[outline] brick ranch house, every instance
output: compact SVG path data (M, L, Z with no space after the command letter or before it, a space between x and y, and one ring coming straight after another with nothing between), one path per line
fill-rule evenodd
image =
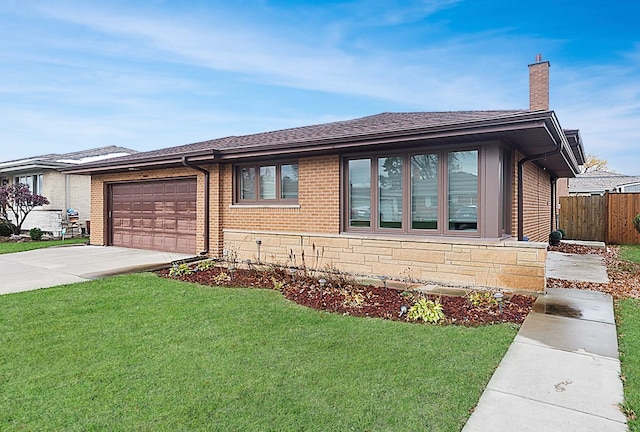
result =
M443 284L513 289L544 290L547 238L554 225L555 179L576 176L583 148L577 131L565 131L548 105L549 62L538 61L530 66L530 110L449 112L387 113L352 120L242 136L234 136L131 155L69 171L92 175L91 244L173 251L222 257L227 250L236 251L239 259L300 266L303 251L307 267L327 267L358 274L416 279Z

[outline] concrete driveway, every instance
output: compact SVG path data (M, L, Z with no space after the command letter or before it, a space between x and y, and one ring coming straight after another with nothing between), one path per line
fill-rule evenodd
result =
M0 294L4 294L38 289L60 285L80 282L117 274L137 272L161 268L169 264L173 261L189 258L194 255L123 248L85 245L76 245L72 246L52 247L37 250L0 255L0 267L2 271L2 276L0 280Z

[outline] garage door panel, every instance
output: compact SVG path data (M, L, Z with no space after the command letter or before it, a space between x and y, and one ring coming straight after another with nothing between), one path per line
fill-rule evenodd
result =
M196 208L197 184L195 179L175 179L148 182L115 184L111 186L112 230L112 245L117 246L139 248L188 253L192 254L196 252L196 231L197 223Z

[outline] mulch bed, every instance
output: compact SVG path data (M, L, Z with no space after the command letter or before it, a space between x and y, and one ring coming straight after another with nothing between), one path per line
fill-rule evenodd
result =
M619 254L620 248L616 246L610 246L605 249L594 248L578 245L569 244L561 242L559 246L550 246L548 250L566 253L589 254L596 254L602 256L605 262L610 282L609 284L571 281L549 278L547 278L547 288L568 288L588 290L603 292L609 294L615 299L628 298L640 298L640 264L624 261L619 258Z
M532 308L535 298L531 296L506 294L501 305L491 300L491 296L473 304L468 296L455 296L427 294L414 290L406 290L368 285L361 285L343 275L328 276L325 284L321 288L318 277L307 276L301 271L297 271L295 275L284 269L274 267L254 268L239 268L232 272L222 266L171 277L169 269L156 272L161 276L211 286L244 287L271 289L278 289L288 299L302 305L312 308L345 315L380 318L397 321L418 322L408 318L407 313L401 313L403 305L408 310L419 298L440 302L445 318L441 323L471 326L504 322L521 324Z

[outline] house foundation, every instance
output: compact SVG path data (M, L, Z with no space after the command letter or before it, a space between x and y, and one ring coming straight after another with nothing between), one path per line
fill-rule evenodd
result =
M225 251L235 253L240 261L249 260L300 268L304 267L317 270L332 270L359 275L417 281L453 286L534 291L539 292L546 290L545 267L548 244L539 242L495 241L460 239L386 238L347 234L336 235L281 232L262 232L224 229Z

